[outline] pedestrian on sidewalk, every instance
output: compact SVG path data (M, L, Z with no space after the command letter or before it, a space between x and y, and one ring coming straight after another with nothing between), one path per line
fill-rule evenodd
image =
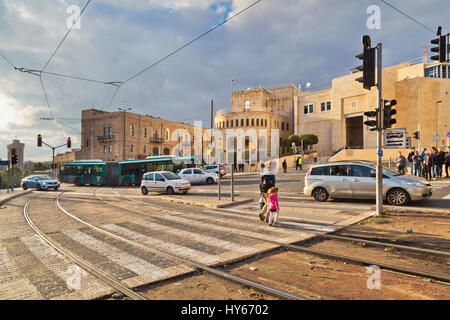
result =
M417 150L413 158L414 166L414 175L417 176L421 177L422 175L422 163L423 159L419 154Z
M275 175L269 172L270 173L264 174L261 177L259 188L260 188L260 199L264 200L264 205L260 210L259 216L260 220L268 222L269 218L268 212L269 208L268 191L271 188L275 186Z
M448 148L447 154L446 152L444 159L445 159L445 164L446 178L450 178L449 177L448 169L450 168L450 145Z
M269 220L269 226L272 226L273 224L278 222L279 214L279 206L277 194L279 188L273 187L268 190L269 197L268 195L269 201L269 209L270 213Z
M432 180L432 160L430 152L426 152L424 157L423 172L423 177L427 180L429 181Z
M438 178L442 178L443 164L444 166L445 160L445 152L441 149L443 148L439 148L436 153L436 177Z
M397 168L400 174L403 175L405 174L405 171L404 171L406 164L406 160L405 158L399 150L399 155L395 160L395 162L397 166Z
M298 163L300 171L302 170L302 157L299 157L298 159Z
M287 171L287 163L285 158L282 164L284 172L285 174Z
M414 175L414 163L413 158L415 154L415 147L412 147L411 150L411 152L409 153L407 158L410 165L410 175Z
M299 166L299 157L297 157L295 161L296 171L298 170Z

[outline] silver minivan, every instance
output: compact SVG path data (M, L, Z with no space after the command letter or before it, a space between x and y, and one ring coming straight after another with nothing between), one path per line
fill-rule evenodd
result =
M305 180L304 195L312 196L318 201L325 201L329 198L376 199L376 166L368 162L363 162L355 161L347 162L336 162L319 165L313 167L306 173ZM391 205L405 205L412 201L425 199L429 199L432 194L432 186L424 178L400 175L400 173L391 169L383 167L383 199L387 200Z

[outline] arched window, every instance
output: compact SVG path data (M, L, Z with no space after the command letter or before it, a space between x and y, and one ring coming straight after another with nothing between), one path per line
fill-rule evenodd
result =
M144 138L147 138L147 128L144 128Z
M143 148L143 152L145 155L146 151L146 145L144 145Z
M153 149L153 156L158 156L159 155L159 151L157 147L156 147L154 148Z
M134 151L134 146L132 143L130 146L130 152L133 153Z
M165 136L165 140L168 141L169 141L170 135L170 130L168 129L166 129Z
M249 111L250 109L250 101L248 100L246 100L244 106L244 111Z
M130 125L129 130L130 128L130 136L134 136L134 125Z
M170 152L169 148L164 148L163 152L165 156L166 155L169 155L170 153Z

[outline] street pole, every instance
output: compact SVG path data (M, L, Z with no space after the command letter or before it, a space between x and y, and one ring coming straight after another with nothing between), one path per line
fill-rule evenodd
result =
M212 143L212 139L213 123L213 100L211 100L210 111L210 143ZM209 154L209 161L208 161L211 165L212 161L211 162L212 154L212 150L210 150L211 152ZM220 174L220 165L219 167L219 176ZM202 147L203 149L203 144Z
M234 165L232 165L231 168L232 168L231 173L231 200L233 203L234 199Z
M377 157L376 178L377 176L376 185L376 214L379 215L382 213L383 207L383 198L382 187L383 183L382 160L382 137L383 117L384 111L383 113L382 90L382 43L377 44L377 53L378 57L377 62L377 78L378 100L378 118L377 143Z
M220 169L221 165L219 163L218 167L219 165L218 170L218 200L221 200L221 178Z

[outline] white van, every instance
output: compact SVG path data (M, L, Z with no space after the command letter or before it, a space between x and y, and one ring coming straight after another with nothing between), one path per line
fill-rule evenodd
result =
M151 172L144 174L141 184L141 191L143 195L147 195L149 191L150 192L166 192L167 194L182 193L187 193L191 188L190 182L181 178L176 174L172 172L168 171L157 171L155 172Z

